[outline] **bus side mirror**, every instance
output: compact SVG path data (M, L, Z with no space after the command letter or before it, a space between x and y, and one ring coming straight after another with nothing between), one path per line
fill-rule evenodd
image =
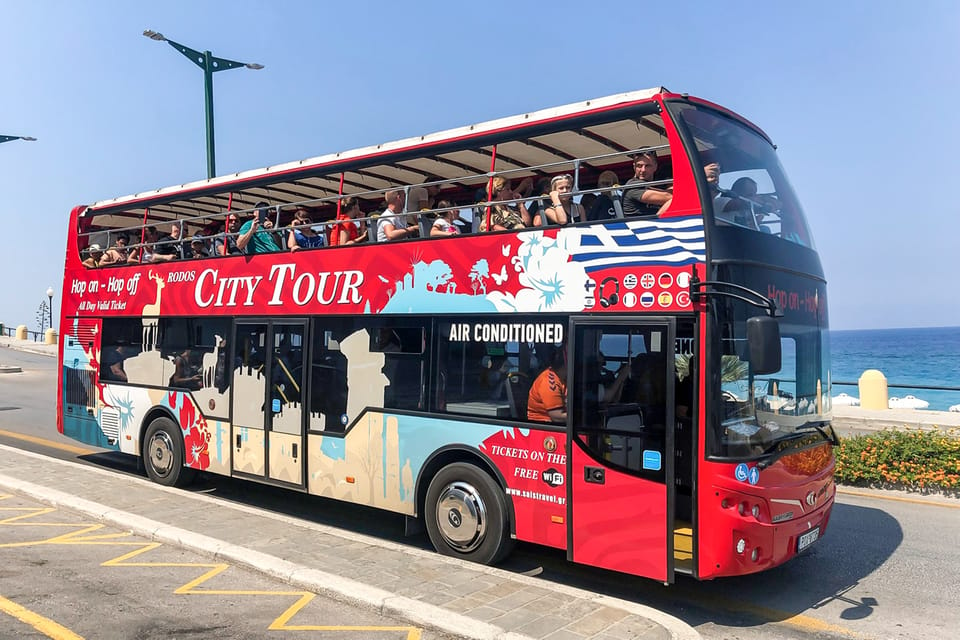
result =
M753 375L767 375L778 372L781 368L781 341L778 321L774 317L764 316L756 316L747 319L746 329L749 352L749 361Z

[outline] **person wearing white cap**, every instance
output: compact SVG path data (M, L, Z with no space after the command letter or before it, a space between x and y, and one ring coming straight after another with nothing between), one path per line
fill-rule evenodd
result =
M93 243L87 248L88 256L82 263L86 268L98 268L100 259L103 255L103 251L99 244Z

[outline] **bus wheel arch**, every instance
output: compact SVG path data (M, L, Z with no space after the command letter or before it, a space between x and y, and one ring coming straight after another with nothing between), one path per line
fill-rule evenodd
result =
M166 411L155 408L148 413L142 426L141 443L141 459L148 476L152 481L165 486L180 487L189 484L195 477L194 470L184 466L185 458L184 442L181 430L174 418Z
M423 496L422 511L428 535L435 549L442 554L485 564L494 564L501 560L511 551L514 541L511 535L513 517L503 487L481 458L467 455L441 456L437 462L442 464L430 478Z

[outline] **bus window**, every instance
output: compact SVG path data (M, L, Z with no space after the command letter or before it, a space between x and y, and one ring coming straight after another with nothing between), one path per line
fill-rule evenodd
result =
M636 328L613 325L578 327L576 337L573 409L574 432L595 457L616 466L662 478L663 468L651 470L644 466L643 454L648 451L665 452L668 381L666 377L668 350L665 329L659 326Z
M101 342L100 375L101 380L119 382L126 382L157 385L160 380L152 380L142 379L140 368L133 368L126 366L129 360L138 356L142 350L144 326L139 318L115 318L103 320Z
M472 322L441 322L438 326L438 348L435 381L435 407L437 411L504 419L527 420L527 401L531 383L547 365L550 353L562 344L564 322L561 318L541 317L511 318L510 323L477 320Z
M324 318L315 320L310 398L310 426L312 430L342 431L367 408L413 410L423 410L425 325L423 320L411 319L386 320L362 318L355 319Z

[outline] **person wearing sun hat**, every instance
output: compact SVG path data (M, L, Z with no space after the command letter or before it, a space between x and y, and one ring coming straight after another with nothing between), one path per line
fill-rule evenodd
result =
M89 256L81 263L88 268L95 268L99 266L99 262L103 254L103 250L99 244L94 243L89 245L87 251Z

